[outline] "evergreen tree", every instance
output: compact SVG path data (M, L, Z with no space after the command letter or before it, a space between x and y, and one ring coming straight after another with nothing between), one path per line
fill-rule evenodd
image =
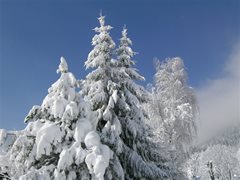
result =
M118 59L114 61L113 55L115 44L109 34L109 30L113 27L105 25L105 17L103 16L98 17L101 26L94 29L98 34L93 37L92 43L94 46L93 50L89 53L88 58L85 64L87 68L95 68L86 78L82 84L82 93L90 103L92 106L92 110L96 112L97 117L96 128L101 137L102 142L110 147L114 153L113 158L110 162L110 166L106 170L105 179L111 179L114 177L117 179L128 179L145 177L151 179L153 179L165 176L164 172L148 159L144 145L146 144L146 138L141 138L147 135L147 129L144 125L143 121L144 117L141 110L140 102L147 99L144 88L136 84L133 80L143 80L144 78L137 73L135 69L131 67L134 63L130 58L135 54L128 45L131 44L131 40L127 36L126 29L123 30L122 34L123 36L120 41L120 45L116 52Z
M92 104L92 106L93 110L97 110L103 108L107 105L108 101L108 90L107 88L109 83L111 83L111 76L112 68L111 70L112 61L111 63L113 50L115 48L115 44L110 35L109 36L109 32L112 28L111 26L107 25L105 25L105 17L101 15L98 19L100 23L100 27L98 27L94 28L95 32L99 33L95 35L92 40L92 45L94 46L93 50L89 53L87 61L85 63L86 69L91 68L97 68L92 73L88 74L84 83L83 90L83 94L87 94L88 99Z
M132 59L136 53L131 49L132 42L127 36L127 29L124 27L120 41L120 45L116 51L118 62L118 68L120 73L117 77L119 84L119 96L117 106L117 110L116 114L118 114L122 127L122 132L121 137L124 143L124 150L121 156L120 160L122 160L123 167L125 171L125 176L130 179L133 178L139 178L144 177L150 179L155 179L162 178L166 177L166 173L162 171L164 167L162 163L164 158L156 150L156 145L150 140L152 137L151 131L149 131L149 126L145 123L147 118L143 112L142 103L147 102L149 98L147 93L143 87L136 84L135 81L138 80L144 80L144 78L138 73L136 68L131 67L136 64ZM161 162L160 165L162 169L156 166L157 162ZM166 172L168 170L165 168Z
M91 178L84 160L88 150L86 148L82 143L86 135L92 130L92 125L88 119L91 114L88 110L88 105L82 101L79 95L75 91L75 87L77 86L77 82L73 74L69 72L66 60L62 56L61 62L57 71L61 73L61 77L48 89L48 94L43 101L42 106L34 106L30 111L24 121L29 124L23 131L19 132L17 137L8 153L1 157L0 171L8 174L13 179L76 179L80 177L85 178Z
M94 120L94 128L97 130L101 137L102 141L105 141L105 144L110 145L119 151L120 151L121 147L121 141L117 140L119 137L121 129L119 120L114 112L114 107L117 100L117 85L112 78L117 75L117 71L114 67L116 66L116 61L112 59L115 44L110 35L109 32L112 28L111 26L105 24L105 17L101 15L98 19L100 23L100 27L97 27L94 29L97 34L92 39L93 50L89 53L88 58L85 63L86 68L96 68L92 72L87 75L85 80L82 83L82 89L81 93L85 98L85 100L91 104L91 108L95 115ZM106 179L112 179L113 177L117 177L117 179L123 179L124 177L123 171L120 163L118 157L114 154L106 173L105 176Z

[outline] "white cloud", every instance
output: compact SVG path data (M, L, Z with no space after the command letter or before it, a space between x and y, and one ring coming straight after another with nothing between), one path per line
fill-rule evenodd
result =
M199 130L200 138L204 139L213 135L220 130L235 122L240 121L240 42L234 48L233 52L230 56L225 65L223 69L223 76L215 79L210 80L204 85L197 90L198 97L200 109L200 123Z

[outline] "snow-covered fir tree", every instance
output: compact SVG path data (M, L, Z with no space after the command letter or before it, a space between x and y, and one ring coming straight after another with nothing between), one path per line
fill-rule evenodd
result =
M33 106L28 115L26 116L25 121L28 125L24 130L19 132L17 137L9 151L0 157L0 172L14 179L68 179L91 178L85 162L85 157L89 157L88 149L93 147L106 147L96 140L98 136L91 137L89 134L94 133L93 124L89 121L91 114L88 108L88 104L83 102L80 96L76 93L75 89L77 85L77 81L72 73L68 72L68 68L66 60L62 57L57 73L62 73L60 77L48 90L48 94L43 101L42 106ZM103 174L99 173L99 179L102 179ZM88 135L88 139L84 138ZM91 142L95 139L95 143Z
M120 124L118 119L114 116L113 109L114 105L117 100L116 94L117 92L116 88L117 84L111 80L114 72L113 66L114 64L112 59L113 51L115 47L115 44L110 35L109 32L112 28L111 26L105 24L105 17L101 15L98 19L100 23L100 27L97 27L94 29L97 34L93 37L92 41L92 45L94 46L93 50L89 53L87 61L85 63L86 68L97 68L88 74L86 78L82 83L82 88L81 93L85 98L85 100L91 104L91 108L95 115L93 119L94 128L98 131L102 138L103 134L106 133L107 126L111 126L112 130L111 137L108 137L108 140L112 142L119 136L120 132ZM111 179L112 177L116 177L119 179L124 179L123 171L118 158L115 154L111 159L110 166L107 170L105 178ZM118 144L118 148L120 148L121 144ZM91 175L95 176L94 171Z
M97 27L94 29L98 34L95 35L92 40L92 45L94 46L93 50L89 53L87 61L85 63L86 68L97 68L93 72L89 73L85 79L82 84L82 93L87 99L91 104L93 111L98 111L99 116L95 119L96 123L95 128L98 122L100 123L102 122L98 120L104 118L100 115L102 115L104 109L107 105L109 100L109 94L110 89L114 84L111 79L112 74L114 70L112 69L113 64L112 59L113 49L115 48L115 44L110 35L109 32L112 28L111 26L105 24L105 17L101 15L98 19L100 23L100 27ZM103 124L99 124L99 127L103 127Z
M156 166L156 164L160 166L164 169L163 163L165 158L162 157L160 152L156 149L156 145L151 140L152 133L149 130L150 127L145 123L147 118L143 112L142 103L148 101L149 99L148 95L145 89L141 86L135 83L135 81L140 80L144 80L144 77L141 76L134 67L131 67L136 64L132 59L136 53L131 49L132 42L127 36L127 29L124 27L120 41L120 44L116 51L118 62L118 72L121 73L117 76L117 80L119 85L119 100L117 104L117 110L116 114L118 114L122 127L122 132L121 136L125 146L124 156L127 156L128 159L125 158L123 164L124 162L125 176L131 178L137 178L144 177L149 179L153 179L166 177L166 173L165 173ZM129 163L125 164L127 160Z
M163 177L167 175L151 161L147 155L147 149L144 148L147 142L145 133L147 129L144 125L143 116L140 105L140 101L146 100L146 95L143 88L135 83L134 80L143 80L144 78L137 73L135 69L131 67L134 63L131 59L134 53L130 47L131 41L127 36L126 29L123 30L119 46L116 51L114 50L115 44L109 34L109 30L113 27L105 25L105 17L103 16L98 17L101 26L94 29L98 34L93 37L92 43L94 47L92 51L89 53L88 58L85 64L87 68L95 68L86 78L82 84L82 93L92 106L92 110L96 113L97 117L96 128L101 137L103 143L107 144L114 153L109 166L106 170L105 178L110 179L114 178L119 179L145 178L154 179ZM117 54L117 61L113 57L114 51Z

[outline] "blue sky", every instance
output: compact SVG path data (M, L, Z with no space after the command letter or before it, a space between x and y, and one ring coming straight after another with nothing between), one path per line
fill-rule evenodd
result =
M234 45L239 39L240 2L236 0L165 0L124 0L120 1L100 0L77 1L73 0L46 1L14 0L0 0L0 128L11 129L21 129L25 127L23 119L34 104L41 104L51 84L57 80L56 70L59 63L60 56L64 56L68 62L70 71L74 73L77 78L84 78L86 74L83 64L91 48L91 40L94 34L92 29L98 25L97 18L101 8L106 18L106 23L114 27L111 34L116 43L118 43L123 25L127 24L129 35L133 42L133 49L140 53L135 58L139 71L146 79L145 84L152 82L154 73L153 58L158 57L161 61L167 57L180 56L184 60L189 77L189 84L196 88L200 87L209 79L222 76L222 69Z

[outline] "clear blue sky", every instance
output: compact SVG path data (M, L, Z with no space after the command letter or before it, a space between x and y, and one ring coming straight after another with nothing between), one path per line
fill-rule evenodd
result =
M84 78L86 74L83 64L91 48L91 40L94 34L92 29L98 25L97 18L101 8L106 18L106 22L115 28L110 33L117 44L120 37L122 28L125 23L128 27L129 35L133 42L133 49L139 53L134 59L138 61L137 67L146 78L145 84L152 82L154 71L153 58L157 57L162 60L167 57L179 56L183 58L189 75L189 84L196 88L209 78L219 75L225 60L231 51L233 45L239 37L240 2L236 0L143 0L82 0L50 0L33 1L27 0L0 0L0 128L11 129L21 129L25 127L24 118L34 104L40 105L51 84L57 80L58 76L55 72L59 63L60 56L64 56L67 60L70 68L77 78Z

